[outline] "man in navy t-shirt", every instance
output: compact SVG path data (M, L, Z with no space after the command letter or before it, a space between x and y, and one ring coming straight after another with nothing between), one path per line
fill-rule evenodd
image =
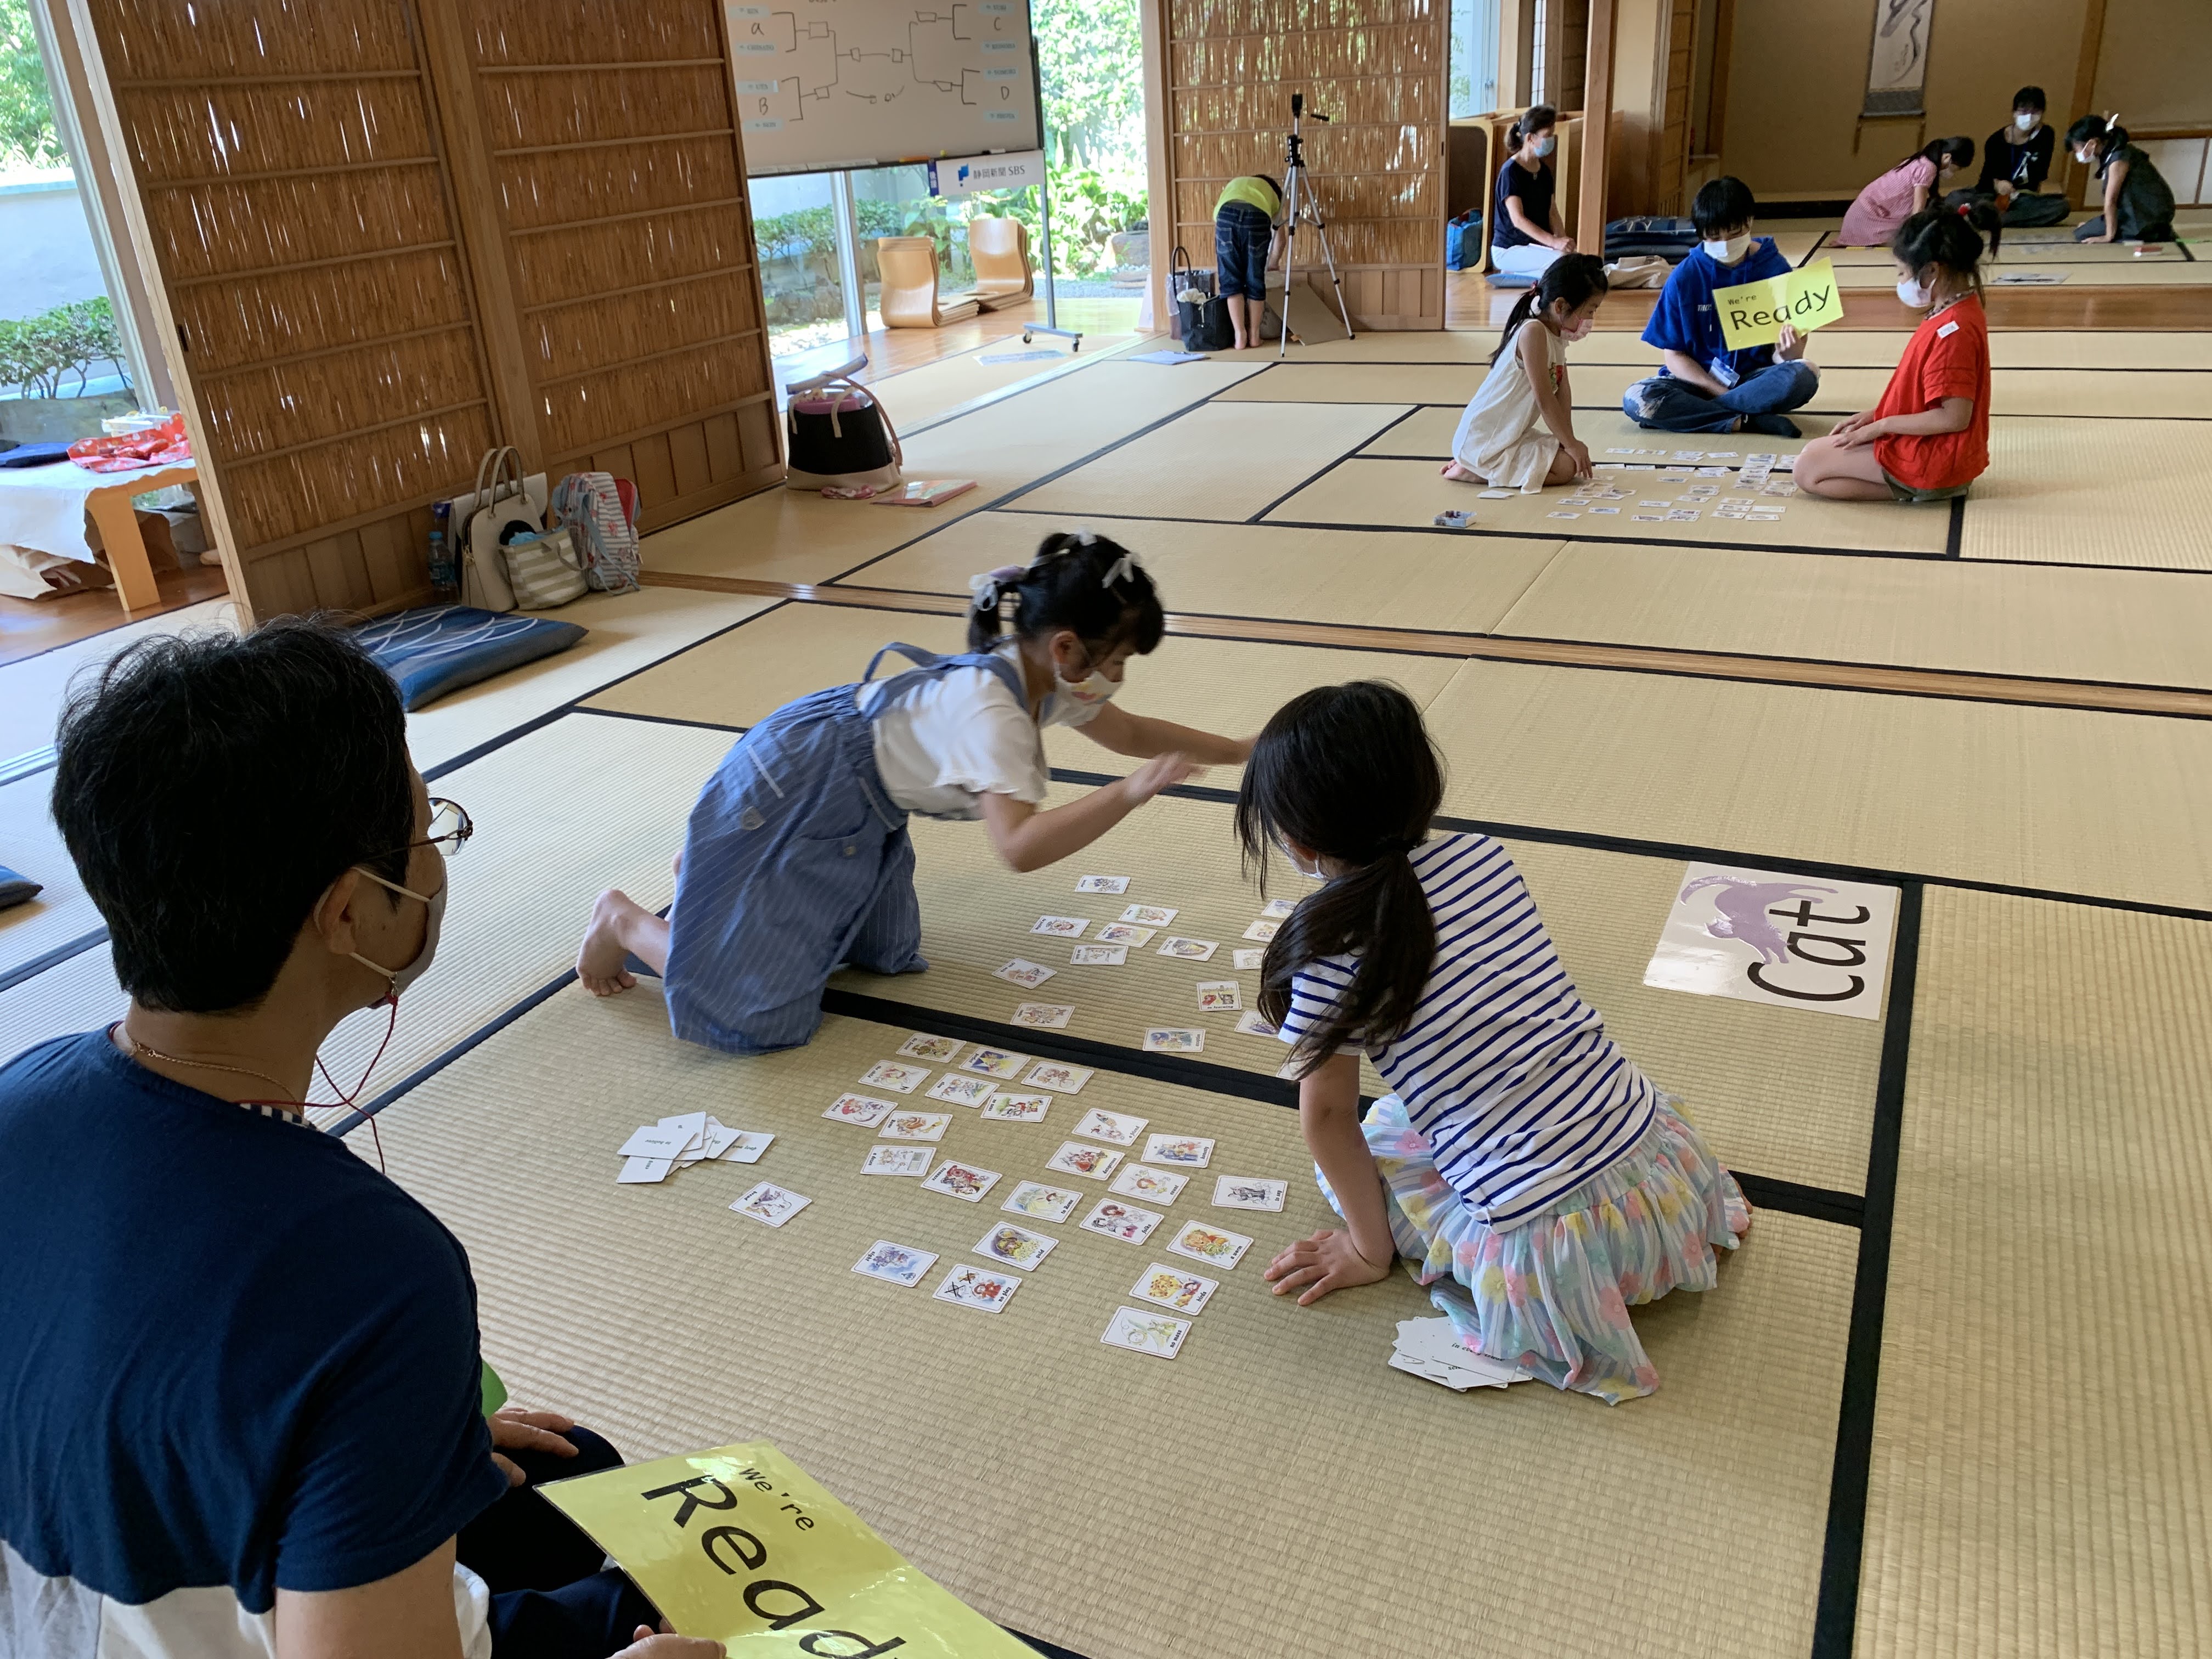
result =
M1802 359L1805 340L1785 325L1780 343L1733 349L1726 346L1712 295L1715 290L1788 274L1792 267L1771 240L1751 234L1756 204L1749 189L1735 177L1723 177L1705 184L1693 201L1692 216L1702 240L1672 272L1641 337L1662 351L1663 366L1659 374L1631 385L1624 397L1623 410L1644 428L1677 433L1724 434L1741 430L1772 437L1797 437L1801 430L1784 413L1808 403L1819 386L1818 370Z
M318 1048L339 1019L400 994L431 962L446 895L444 859L469 833L465 814L431 802L406 753L404 718L392 680L339 631L287 621L242 637L152 638L123 653L63 718L52 809L88 892L109 926L116 974L132 1001L117 1026L40 1045L0 1071L0 1653L55 1659L264 1659L366 1654L600 1659L618 1649L672 1659L720 1656L720 1644L645 1633L652 1607L524 1481L620 1462L606 1444L550 1413L487 1415L474 1287L464 1249L428 1211L302 1114Z

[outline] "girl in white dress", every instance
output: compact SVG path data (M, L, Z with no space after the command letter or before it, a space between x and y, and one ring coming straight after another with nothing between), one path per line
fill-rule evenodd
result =
M1591 477L1590 452L1574 434L1565 348L1588 336L1608 287L1601 260L1592 255L1567 254L1555 260L1512 310L1484 383L1464 412L1453 439L1453 459L1441 470L1447 478L1536 493L1547 485Z

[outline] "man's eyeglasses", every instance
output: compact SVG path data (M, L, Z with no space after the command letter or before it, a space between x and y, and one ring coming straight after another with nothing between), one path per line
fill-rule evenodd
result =
M434 847L446 859L456 855L474 833L473 822L467 811L457 803L443 798L432 797L428 801L430 817L428 835L421 840L407 842L402 851L425 845Z

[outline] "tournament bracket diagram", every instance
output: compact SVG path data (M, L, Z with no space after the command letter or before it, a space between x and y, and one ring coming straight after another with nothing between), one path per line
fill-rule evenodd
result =
M859 0L816 0L802 13L758 3L728 6L744 131L750 137L806 127L848 128L838 147L855 154L865 146L870 113L896 114L904 140L884 155L913 154L923 137L942 131L955 149L963 131L976 135L978 149L1022 146L1035 142L1030 133L1030 62L1026 6L1019 0L962 0L947 7L901 11ZM1003 139L986 143L997 125L1007 129Z

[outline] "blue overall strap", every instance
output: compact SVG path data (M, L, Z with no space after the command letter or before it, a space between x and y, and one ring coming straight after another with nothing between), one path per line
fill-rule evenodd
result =
M865 711L871 718L905 689L931 677L960 667L980 667L995 673L1006 685L1018 705L1026 710L1030 702L1020 670L1002 653L993 652L937 654L903 642L892 642L880 648L871 659L860 684L870 684L883 658L896 652L915 665L883 684L878 696L869 702Z

